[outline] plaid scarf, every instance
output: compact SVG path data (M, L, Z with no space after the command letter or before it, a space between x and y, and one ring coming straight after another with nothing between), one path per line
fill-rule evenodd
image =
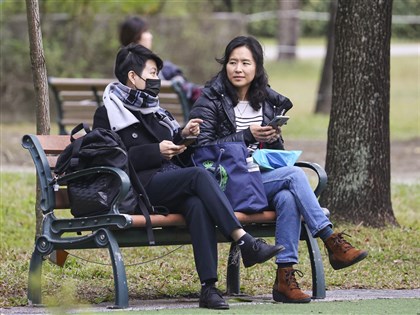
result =
M178 131L180 127L179 123L176 120L169 116L167 111L160 107L158 97L154 97L148 94L143 91L132 89L118 82L114 82L109 84L105 89L103 96L103 101L107 111L108 117L112 130L118 131L135 123L139 123L139 120L129 111L140 111L144 116L153 112L159 123L169 129L172 135Z

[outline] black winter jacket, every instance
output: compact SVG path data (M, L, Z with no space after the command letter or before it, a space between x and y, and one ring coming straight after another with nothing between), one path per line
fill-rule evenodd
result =
M168 164L168 161L164 159L160 152L159 143L164 140L169 140L177 144L182 138L180 134L182 129L172 137L168 129L162 126L154 119L153 114L143 115L138 112L131 111L139 120L140 122L127 127L117 132L121 138L127 149L129 158L142 184L146 187L150 180L154 175ZM108 118L107 111L105 106L101 106L96 111L94 117L93 128L98 128L111 129Z
M227 142L244 142L247 146L252 143L256 142L249 128L239 132L236 132L235 116L233 102L226 94L220 78L220 76L202 90L202 94L195 103L190 113L190 119L195 118L200 118L204 120L200 127L200 133L198 140L198 145L204 145ZM263 121L262 125L267 125L276 115L280 115L283 111L286 112L293 106L290 100L286 97L276 92L269 87L267 87L268 96L262 105ZM273 149L284 149L282 137L279 140L270 144L265 142L262 147Z

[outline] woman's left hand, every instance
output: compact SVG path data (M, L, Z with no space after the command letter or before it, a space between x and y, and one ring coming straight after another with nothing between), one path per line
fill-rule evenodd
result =
M200 132L200 125L203 121L202 119L196 118L195 119L191 119L186 125L182 131L181 133L182 137L194 136L198 136Z
M256 141L261 142L273 143L279 139L281 134L281 130L280 127L264 126L254 125L250 125L250 130Z
M279 127L275 127L277 128L273 128L277 131L276 132L267 142L267 143L271 143L275 142L279 140L281 136L281 128Z

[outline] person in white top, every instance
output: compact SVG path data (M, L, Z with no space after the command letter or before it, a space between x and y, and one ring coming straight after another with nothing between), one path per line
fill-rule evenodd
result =
M275 149L284 149L280 126L274 127L268 124L275 116L283 114L293 106L289 99L271 89L268 84L268 79L263 63L263 51L261 45L255 38L247 36L238 36L228 43L223 57L217 60L222 66L221 71L207 83L190 114L190 119L200 118L203 122L200 126L200 134L197 141L199 145L204 145L225 142L243 142L251 151L256 147ZM276 256L277 271L272 293L275 301L287 303L308 303L312 298L300 289L295 277L295 273L301 273L292 266L298 263L298 248L301 229L301 217L303 217L311 232L312 236L321 238L324 242L329 254L330 263L334 269L341 269L352 265L362 260L369 254L365 251L356 249L344 239L344 233L335 233L332 228L332 224L323 212L303 170L295 166L288 166L262 172L263 185L270 205L276 212L276 244L282 244L287 248Z

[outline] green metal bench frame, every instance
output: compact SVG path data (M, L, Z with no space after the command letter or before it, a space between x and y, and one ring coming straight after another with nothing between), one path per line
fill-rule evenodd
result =
M35 166L40 189L40 206L43 214L42 233L36 239L29 270L28 293L29 304L36 305L41 303L41 277L43 258L56 250L86 249L95 248L108 248L112 263L115 291L115 308L128 308L128 292L125 268L120 248L125 247L151 246L148 241L146 229L134 226L134 216L119 214L118 205L128 191L130 184L127 174L119 169L108 167L97 167L72 173L59 179L59 185L65 185L69 180L90 174L108 173L117 177L121 184L119 192L115 198L108 214L82 218L57 218L55 214L57 195L52 184L54 179L50 165L55 165L54 159L64 148L64 142L69 142L69 136L47 136L25 135L22 140L22 146L29 150ZM301 240L305 240L310 258L312 274L312 299L325 299L325 280L322 259L317 241L311 235L306 224L302 222ZM191 239L186 226L178 223L172 226L165 224L154 230L155 246L164 245L170 245L191 244ZM273 237L275 232L275 224L274 219L269 222L265 220L252 220L260 214L241 215L240 221L244 224L244 229L257 237ZM240 260L234 262L229 254L227 273L227 295L240 294ZM327 176L323 168L314 163L298 162L297 166L307 168L315 172L318 178L318 183L314 193L318 196L326 186ZM91 232L86 235L78 235L69 237L65 234L72 232L87 232ZM218 242L230 242L219 233ZM266 211L260 215L268 214L276 218L272 211ZM234 252L236 244L231 243L230 253ZM43 145L49 147L45 151L41 143L41 137ZM171 213L168 218L179 216Z

